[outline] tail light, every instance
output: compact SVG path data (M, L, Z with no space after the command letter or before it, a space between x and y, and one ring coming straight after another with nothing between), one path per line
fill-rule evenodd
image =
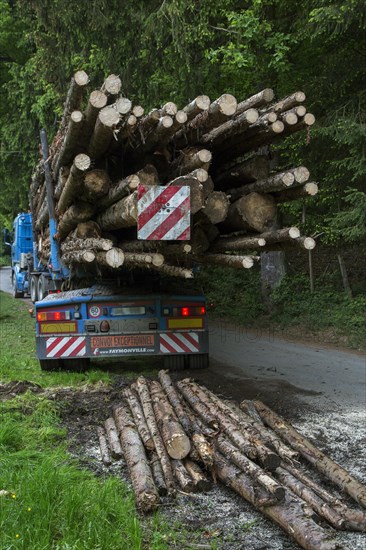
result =
M56 311L52 312L38 312L37 315L37 320L38 322L49 321L59 321L70 320L71 318L70 311Z
M206 314L206 307L204 306L200 306L196 307L182 307L180 312L182 317L187 317L191 316L204 315ZM179 316L179 309L178 307L178 313L177 313Z

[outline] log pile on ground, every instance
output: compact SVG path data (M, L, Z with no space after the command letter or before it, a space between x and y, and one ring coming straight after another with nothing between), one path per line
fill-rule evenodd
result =
M206 388L189 379L173 382L167 371L159 371L159 381L149 381L142 377L122 392L123 400L113 407L112 416L98 432L102 461L107 465L111 464L113 457L118 459L122 448L139 509L144 513L156 509L164 496L173 497L176 491L186 494L201 491L209 491L213 483L220 482L232 489L266 516L278 524L303 548L309 550L328 550L340 548L334 539L335 530L366 531L366 502L366 487L318 449L275 412L259 401L244 401L238 406L232 402L223 400ZM333 483L337 490L344 493L344 498L336 497L328 487ZM360 507L349 506L347 496L354 500ZM322 481L313 479L313 469L321 475ZM323 479L327 484L328 489L323 486Z
M308 249L316 245L314 240L300 235L297 228L288 228L278 231L277 208L280 203L312 197L318 192L317 184L311 181L307 167L297 166L275 172L271 169L268 151L271 144L297 131L311 128L315 119L304 107L305 93L297 92L279 101L275 101L273 90L266 89L242 101L226 93L213 101L203 94L181 108L170 102L145 114L143 107L134 104L121 93L122 85L118 76L111 74L99 88L85 93L89 79L85 72L79 71L73 76L59 130L51 145L49 154L36 167L31 182L31 207L35 221L36 235L40 260L45 264L49 261L50 239L56 240L60 248L64 263L73 268L83 268L83 279L88 272L93 280L107 270L115 270L121 267L151 269L173 276L191 277L194 263L222 265L234 268L250 268L254 263L255 251L299 247ZM137 235L139 184L150 186L188 186L190 190L190 239L182 243L169 242L169 228L155 240L139 241ZM55 234L49 235L47 197L45 179L46 165L50 167L49 173L51 192L54 198L57 229ZM154 252L161 255L158 263L151 260Z

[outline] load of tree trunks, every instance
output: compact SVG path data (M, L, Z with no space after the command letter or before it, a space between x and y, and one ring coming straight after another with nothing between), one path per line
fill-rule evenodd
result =
M59 129L51 144L48 158L41 160L35 168L31 184L31 207L40 262L49 264L50 242L58 246L64 264L84 280L89 276L92 281L117 271L140 269L152 270L175 277L192 277L195 264L219 265L240 269L252 267L261 252L296 248L311 249L316 245L313 238L301 234L296 227L280 227L277 204L314 197L319 189L304 166L274 166L270 145L297 131L310 130L316 119L304 107L305 94L299 90L277 102L272 89L265 89L243 100L226 93L212 100L203 94L184 106L169 102L148 112L121 93L122 83L118 75L111 75L96 89L88 89L89 77L84 71L78 71L72 78ZM52 213L56 218L57 230L55 234L49 234L49 198L52 194L54 202ZM171 188L168 203L157 209L158 197L164 191L156 187ZM187 220L181 222L181 234L175 230L183 207L189 199ZM141 187L153 194L144 197L140 212ZM178 192L183 185L189 189L189 198Z
M114 402L110 417L98 431L101 459L107 467L123 453L138 508L145 513L156 509L164 497L174 497L177 492L187 493L208 491L219 481L236 492L263 514L279 525L303 548L309 550L329 550L339 548L334 530L342 530L366 532L366 486L327 456L282 418L260 401L243 401L239 406L233 402L222 399L206 388L189 379L173 381L168 371L161 370L158 375L159 380L148 380L141 375L131 386L123 389L120 402ZM344 498L332 493L332 485ZM313 475L313 469L318 472L317 481ZM348 505L352 498L355 506Z

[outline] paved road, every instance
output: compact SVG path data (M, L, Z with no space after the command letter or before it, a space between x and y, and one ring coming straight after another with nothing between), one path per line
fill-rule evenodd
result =
M198 375L202 380L215 387L220 387L223 392L239 399L245 390L251 390L252 395L277 393L279 397L283 394L297 396L306 401L321 406L326 398L327 406L366 409L366 355L349 353L327 348L282 340L274 337L269 330L260 332L248 331L239 326L216 322L211 324L210 343L211 366L209 372ZM0 268L0 289L11 294L10 268Z
M284 387L291 383L294 394L298 388L306 399L314 403L319 402L325 398L335 405L366 409L366 359L365 354L359 354L329 349L325 347L308 345L274 338L269 331L256 332L248 331L240 327L217 322L211 328L210 349L211 355L214 360L212 366L215 372L225 372L225 376L231 378L238 383L243 376L269 385L276 384L280 386L285 382Z
M0 291L6 292L11 294L12 292L11 279L11 268L9 267L1 267L0 270Z

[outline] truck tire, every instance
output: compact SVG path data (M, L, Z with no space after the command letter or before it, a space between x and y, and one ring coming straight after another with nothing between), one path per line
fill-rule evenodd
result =
M173 371L177 371L184 370L185 366L185 356L183 355L168 355L164 356L164 369L167 369Z
M38 302L38 277L33 275L32 275L30 279L30 295L32 303L35 303L37 300Z
M201 369L208 368L209 364L209 356L206 352L205 354L193 354L188 356L188 368L193 370L196 369Z
M62 364L60 360L44 359L43 360L39 360L41 370L50 372L51 371L57 371L61 369L62 368Z
M13 297L17 299L19 298L23 298L24 296L24 292L20 291L17 286L16 277L14 271L12 274L12 281Z
M45 277L40 276L38 279L37 290L38 288L38 300L40 301L44 299L47 295L46 282L44 278Z

